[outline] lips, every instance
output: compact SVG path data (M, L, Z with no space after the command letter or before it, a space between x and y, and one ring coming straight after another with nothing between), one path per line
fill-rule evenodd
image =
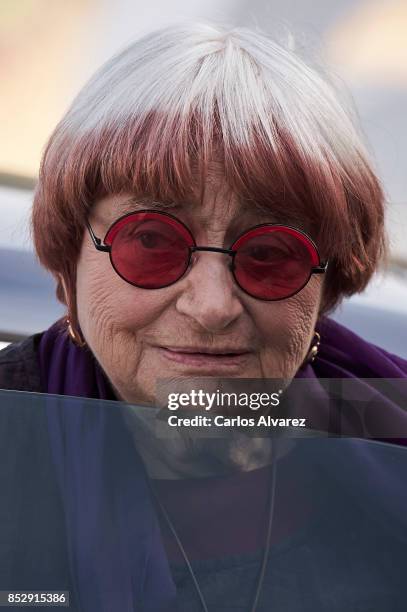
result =
M164 347L159 347L166 350L177 353L198 354L202 354L220 356L242 354L250 352L249 349L241 348L237 348L227 347L216 349L217 348L201 347L198 346L194 347L178 347L166 346Z
M187 366L197 367L201 370L214 368L217 372L220 369L235 369L241 367L247 361L252 352L243 348L238 349L230 347L225 347L217 349L204 347L165 347L161 346L157 348L161 355L168 360L176 364Z

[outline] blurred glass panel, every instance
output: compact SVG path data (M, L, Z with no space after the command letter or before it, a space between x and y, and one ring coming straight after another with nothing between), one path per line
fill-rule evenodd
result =
M181 541L210 610L215 612L250 609L263 559L267 560L258 611L279 610L325 612L351 610L404 612L407 593L405 574L405 549L407 542L407 447L356 438L309 437L293 439L272 437L270 457L262 467L244 470L234 461L233 440L226 432L213 443L193 445L193 433L173 446L153 434L157 415L153 408L97 400L16 392L0 392L0 488L2 495L0 530L0 589L53 589L70 590L71 610L133 610L134 600L149 610L197 612L202 609L191 576L177 542ZM152 465L166 465L166 473L150 475ZM229 458L228 470L219 469L218 457ZM187 477L178 467L188 467Z

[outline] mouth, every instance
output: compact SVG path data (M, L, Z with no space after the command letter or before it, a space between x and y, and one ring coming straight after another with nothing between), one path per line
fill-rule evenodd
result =
M235 369L243 366L252 354L252 351L243 348L239 349L229 348L216 349L200 347L170 347L158 346L157 349L164 358L172 362L187 366L197 367L201 370L215 368L217 373L221 369Z

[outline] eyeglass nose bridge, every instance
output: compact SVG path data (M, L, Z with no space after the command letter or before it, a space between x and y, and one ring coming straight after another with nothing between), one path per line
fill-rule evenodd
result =
M192 253L198 251L218 252L230 255L230 256L234 256L236 254L235 250L228 249L224 249L219 247L201 246L191 246L190 248L190 252Z
M202 246L189 246L190 256L190 260L193 253L200 251L215 252L229 255L232 259L229 265L229 269L233 272L235 268L234 258L236 254L236 250L230 249L226 249L218 247Z

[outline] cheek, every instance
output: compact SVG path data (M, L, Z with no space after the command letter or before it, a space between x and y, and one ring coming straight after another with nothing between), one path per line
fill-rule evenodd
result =
M258 327L262 333L263 340L261 354L262 369L265 377L275 377L292 378L304 360L312 340L320 306L321 294L321 281L317 278L312 278L307 286L298 294L292 298L271 304L263 304L257 317Z
M151 325L159 316L164 306L162 296L158 296L155 292L139 289L130 285L121 279L114 271L110 264L109 258L102 254L91 251L85 247L81 255L77 269L77 299L78 317L82 333L91 349L102 365L108 365L107 370L111 369L112 364L117 363L123 364L128 356L133 354L136 359L138 349L137 338L145 327Z

